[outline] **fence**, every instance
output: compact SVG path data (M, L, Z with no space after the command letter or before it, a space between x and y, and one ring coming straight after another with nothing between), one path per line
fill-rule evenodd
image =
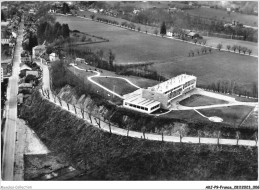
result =
M239 139L238 135L236 139L221 139L219 134L217 138L208 138L197 136L199 137L185 137L181 134L178 136L165 136L163 133L159 134L151 134L143 132L130 131L130 129L124 129L112 123L104 118L100 117L100 115L95 115L81 107L76 106L69 103L65 101L46 90L41 89L41 94L50 101L61 107L66 110L67 110L90 123L95 127L97 127L101 130L114 134L130 137L136 138L147 139L157 141L183 143L206 144L229 145L235 145L254 146L258 146L258 142L257 135L255 140L245 140Z

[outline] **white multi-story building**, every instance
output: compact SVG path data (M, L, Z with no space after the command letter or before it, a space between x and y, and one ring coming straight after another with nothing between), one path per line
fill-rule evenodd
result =
M184 74L180 74L182 75L177 76L166 81L156 85L152 87L148 87L147 89L140 89L134 92L124 96L124 99L123 106L128 108L147 113L151 113L159 109L160 108L167 109L171 106L171 102L178 97L187 93L193 89L196 88L196 83L197 79L195 76Z

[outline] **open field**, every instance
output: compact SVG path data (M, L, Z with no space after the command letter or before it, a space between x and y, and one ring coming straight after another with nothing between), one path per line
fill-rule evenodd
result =
M254 26L258 26L258 17L253 15L249 15L237 13L231 13L230 16L226 13L226 11L219 9L207 8L203 8L204 7L200 8L188 10L184 11L188 13L190 13L188 14L198 16L221 20L225 22L232 22L232 20L236 20L245 25Z
M197 82L198 85L208 85L217 82L217 80L232 80L236 81L236 84L244 87L244 89L252 89L252 82L257 82L258 74L257 67L258 69L257 58L241 55L233 54L226 52L221 52L215 51L214 53L201 56L188 57L183 60L180 59L173 62L164 63L152 65L153 69L167 77L170 77L178 75L182 73L192 74L198 77Z
M72 17L57 16L57 21L61 23L68 23L71 30L77 30L109 39L109 42L105 43L87 45L94 49L103 49L107 54L110 49L114 52L116 56L115 61L116 64L124 64L136 62L147 61L158 61L167 59L171 59L177 56L187 56L189 50L197 48L197 46L192 44L188 44L178 41L170 40L165 38L161 38L144 34L113 26L88 20L81 19L81 18ZM84 49L84 46L79 47Z
M121 95L127 94L132 92L136 90L137 90L137 88L129 84L129 83L122 79L114 78L110 78L103 77L99 78L93 78L93 80L97 82L103 86L104 86L109 89Z
M245 90L252 87L252 83L257 81L258 72L257 71L257 58L241 55L225 52L219 52L215 50L210 54L188 57L189 50L193 50L201 47L191 44L189 44L178 41L148 35L105 24L70 16L57 16L57 21L64 23L68 23L71 29L75 31L75 29L109 39L109 42L105 43L86 45L86 47L90 47L94 50L101 49L105 50L104 58L108 60L108 52L110 49L116 54L115 63L120 64L124 64L137 62L156 61L165 63L156 64L151 68L155 70L160 74L170 78L182 73L193 74L198 77L198 85L209 85L216 82L219 79L234 80L238 86L243 86ZM76 48L84 48L84 45Z
M226 101L222 100L209 97L201 95L195 94L181 101L180 102L181 105L191 107L204 106L209 105L222 104L229 103Z
M238 127L245 118L254 108L255 107L247 106L232 106L228 107L224 107L207 109L203 109L199 110L201 113L208 117L215 116L219 117L223 119L223 123L228 124L234 127ZM256 127L257 129L257 126Z
M213 37L203 36L203 38L207 40L207 44L208 46L217 47L217 46L220 42L225 50L227 45L231 45L231 48L234 44L235 45L246 47L249 49L252 49L252 55L258 55L258 44L254 42L250 42L246 41L229 39ZM149 33L154 33L154 31L157 27L158 30L160 29L158 27L149 26L136 23L134 23L136 26L136 28L140 27L140 30L144 32L146 31ZM125 22L130 22L124 19L101 14L97 13L95 17L106 18L110 20L114 20L120 23ZM78 12L78 15L83 16L85 15L86 17L90 18L90 15L94 14L88 11L84 11L82 12ZM247 16L249 16L248 14Z

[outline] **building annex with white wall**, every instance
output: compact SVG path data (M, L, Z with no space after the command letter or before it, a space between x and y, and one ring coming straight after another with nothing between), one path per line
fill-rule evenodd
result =
M171 105L172 101L181 96L196 88L196 86L197 78L192 75L182 74L177 76L166 81L151 87L149 87L145 89L139 89L136 91L131 93L124 96L123 106L134 110L146 113L151 113L161 108L165 109L169 109Z

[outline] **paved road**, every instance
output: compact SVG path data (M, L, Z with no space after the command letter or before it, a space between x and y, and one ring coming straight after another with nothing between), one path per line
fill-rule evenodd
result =
M137 88L141 88L140 87L136 85L129 80L125 78L121 77L107 76L100 76L100 72L91 70L87 70L90 72L92 72L96 73L96 75L90 76L89 75L88 80L98 86L112 94L113 94L118 97L122 99L124 99L122 98L124 97L119 94L111 90L100 84L92 79L93 78L103 77L112 78L116 78L121 79L126 81L131 85ZM71 65L75 68L79 70L85 71L85 69L80 68L74 65Z
M16 133L17 111L17 105L18 83L20 70L20 66L21 60L20 55L22 51L22 41L23 37L22 35L23 23L21 23L18 32L17 44L16 45L14 54L13 69L12 75L9 79L9 83L7 91L7 93L6 112L6 123L4 132L4 144L3 151L2 172L2 179L7 181L11 181L13 180L14 170L14 159L15 149Z
M192 107L188 107L180 105L178 105L178 109L180 110L184 110L203 109L215 108L222 107L237 106L239 105L252 106L254 107L258 105L258 102L238 102L234 103L221 104L213 105L204 106Z
M237 141L237 139L221 139L213 138L208 138L188 137L184 137L180 138L179 136L164 136L157 134L151 134L147 133L144 135L143 133L135 131L128 131L125 129L120 128L115 126L111 126L111 133L116 134L122 136L128 136L130 137L144 139L156 141L175 142L177 143L180 142L185 143L200 144L198 143L205 144L213 144L228 145L232 145L253 146L258 146L257 142L253 140L241 140ZM93 126L100 129L108 132L110 131L109 124L103 121L100 121L100 128L99 126L96 122L93 116L91 116L91 120L90 120L89 116L85 113L84 114L84 118L87 122L91 123L91 121ZM60 105L57 100L56 103L53 98L50 98L50 102L54 103L58 106L62 107L62 109L63 109L74 114L78 117L83 119L83 117L80 108L76 108L76 113L78 114L75 114L75 110L70 105L70 110L68 110L67 104L66 102L62 100L62 105Z

